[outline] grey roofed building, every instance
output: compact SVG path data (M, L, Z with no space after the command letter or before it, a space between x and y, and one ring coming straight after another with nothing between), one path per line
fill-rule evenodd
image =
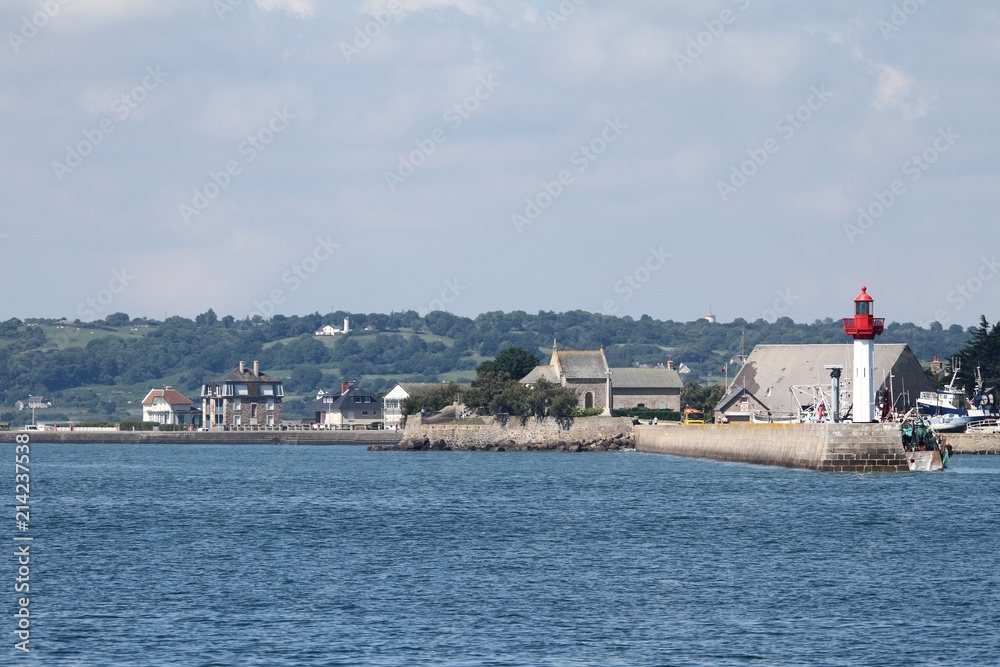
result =
M748 394L752 404L762 404L771 415L793 415L798 413L799 406L792 390L792 386L815 385L830 387L831 377L826 365L842 365L841 392L845 397L844 410L849 405L852 394L853 344L827 344L823 345L757 345L728 388L727 394L715 409L717 415L739 413L739 400ZM892 389L894 405L898 410L914 406L921 391L933 391L933 387L918 360L906 344L874 344L874 377L876 391Z
M609 369L603 348L599 350L559 350L554 346L549 364L545 366L537 366L519 381L530 386L542 379L576 389L579 396L579 407L585 409L602 407L609 411L608 386Z
M680 393L683 387L683 382L678 372L672 368L625 368L611 367L612 400L614 409L629 409L641 406L650 409L680 410Z

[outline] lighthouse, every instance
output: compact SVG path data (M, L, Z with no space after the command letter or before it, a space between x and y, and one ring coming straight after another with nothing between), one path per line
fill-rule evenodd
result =
M853 398L852 421L856 423L875 421L874 386L873 374L874 360L874 338L883 332L884 318L873 318L873 299L868 295L866 286L862 286L861 293L854 299L855 311L854 317L842 319L845 333L854 337L853 362L854 371L853 380Z

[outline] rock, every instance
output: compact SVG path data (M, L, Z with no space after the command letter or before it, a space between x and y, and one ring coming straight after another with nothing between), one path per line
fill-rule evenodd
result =
M580 452L582 447L581 443L572 443L566 446L566 450L570 452Z

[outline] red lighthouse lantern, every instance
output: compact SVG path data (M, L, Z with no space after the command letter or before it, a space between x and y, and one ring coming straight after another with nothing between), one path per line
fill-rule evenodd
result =
M852 336L856 339L872 339L883 332L884 324L884 318L873 318L873 299L868 295L866 286L862 286L861 292L855 299L855 316L851 318L843 318L843 325L845 333Z
M855 317L843 319L844 332L854 338L853 359L854 374L852 379L853 389L852 422L870 422L875 420L874 387L873 372L874 368L874 355L873 342L875 337L884 331L884 318L873 318L873 299L867 294L866 287L862 285L861 292L854 300L855 308Z

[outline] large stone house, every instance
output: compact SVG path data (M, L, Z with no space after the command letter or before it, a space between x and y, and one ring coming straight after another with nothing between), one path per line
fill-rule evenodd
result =
M812 396L822 390L829 396L832 387L831 372L826 366L843 366L840 381L840 403L842 416L847 414L853 396L852 375L854 346L850 344L818 344L814 345L757 345L729 386L727 393L715 408L716 421L750 421L755 417L759 419L797 417L800 409L808 407ZM913 406L922 391L933 391L933 386L910 348L904 344L875 344L873 377L876 390L891 394L894 408L902 411Z
M221 430L233 428L262 428L277 427L281 425L283 388L281 380L260 372L258 362L254 360L252 368L241 361L238 367L219 376L206 380L202 388L202 394L204 426L212 430Z
M345 429L369 428L372 424L383 421L382 404L374 395L358 387L354 381L341 382L340 392L321 390L313 406L316 424L322 428Z
M200 423L201 412L195 405L193 401L168 385L161 389L151 389L142 402L142 420L159 424L186 425L196 425Z

